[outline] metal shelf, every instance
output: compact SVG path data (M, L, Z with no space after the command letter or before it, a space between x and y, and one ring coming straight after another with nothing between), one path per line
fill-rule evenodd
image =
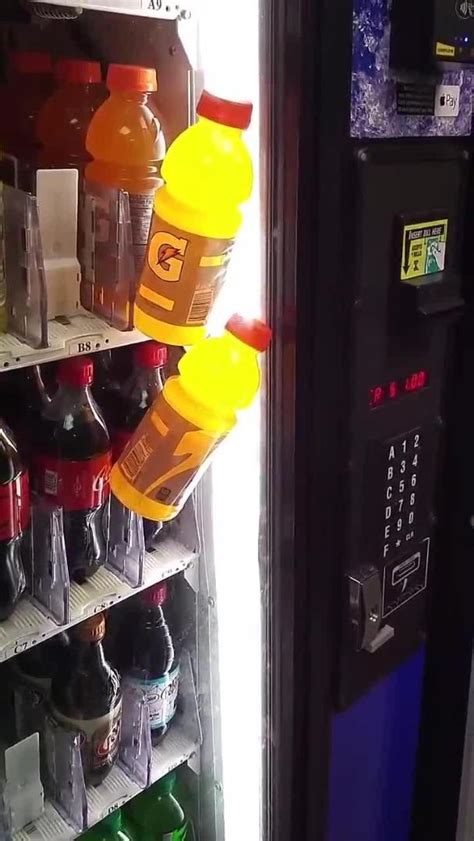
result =
M49 338L50 346L46 348L34 349L9 334L0 334L0 370L12 370L68 357L141 342L146 338L139 330L125 331L120 331L110 326L99 318L91 314L81 314L69 319L62 318L49 321Z
M111 12L143 16L161 19L172 20L189 17L189 4L183 5L175 0L29 0L33 5L37 3L42 6L49 5L60 6Z
M91 615L109 608L113 605L154 584L186 569L196 557L195 553L173 537L166 537L155 551L146 555L144 581L142 586L134 589L117 577L112 571L102 568L85 585L71 584L71 612L72 620L68 625L60 626L46 616L27 599L20 602L12 616L4 622L0 623L0 662L5 661L74 625Z
M88 789L88 796L91 826L138 794L142 790L125 773L121 768L115 766L105 781L99 787ZM152 750L152 782L157 780L192 757L199 749L198 742L193 739L182 720L173 725L161 744ZM77 836L75 831L58 813L50 802L46 802L43 816L14 835L14 841L73 841Z

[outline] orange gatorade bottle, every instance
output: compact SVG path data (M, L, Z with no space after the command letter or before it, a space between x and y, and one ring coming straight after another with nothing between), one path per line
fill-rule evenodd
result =
M162 182L160 176L161 164L165 151L164 137L158 120L147 103L151 93L157 90L157 78L155 69L135 66L112 64L108 68L107 83L110 96L97 110L90 124L87 134L86 147L93 160L87 165L85 173L86 183L103 185L124 190L129 194L134 256L137 273L141 271L145 256L155 191Z
M242 221L240 205L250 197L253 179L251 159L241 134L250 124L252 104L223 100L204 91L197 106L198 121L177 137L167 152L162 169L165 184L156 194L146 262L141 277L135 304L135 326L151 337L168 344L191 345L205 337L205 326L210 310L223 282L234 239Z
M257 393L260 382L258 354L266 350L271 339L271 329L259 320L247 320L235 314L228 322L223 336L205 339L190 349L178 363L179 375L168 378L163 389L136 429L112 470L110 479L112 491L124 505L146 518L159 521L169 520L177 515L208 465L212 453L237 422L236 412L249 406Z
M9 56L9 79L0 96L4 116L0 130L0 150L17 159L18 186L27 190L33 189L33 174L37 164L37 158L40 147L36 137L35 128L38 115L45 101L53 90L53 67L50 54L41 52L12 52Z
M85 164L91 159L86 149L86 133L93 115L106 96L105 87L102 83L100 62L71 59L60 59L55 67L55 75L58 86L43 106L39 114L36 129L36 135L42 146L38 161L39 167L77 168L81 175Z

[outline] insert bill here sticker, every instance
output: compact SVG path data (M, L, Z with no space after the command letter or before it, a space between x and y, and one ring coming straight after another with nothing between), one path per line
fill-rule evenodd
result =
M446 251L448 228L448 218L406 225L403 228L403 239L401 269L401 280L406 281L441 272L445 270Z

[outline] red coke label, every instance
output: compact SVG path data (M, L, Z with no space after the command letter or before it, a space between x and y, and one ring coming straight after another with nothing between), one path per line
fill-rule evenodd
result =
M5 485L0 485L0 540L10 540L19 536L25 529L28 525L30 517L30 502L28 472L24 471L17 476L14 480Z
M38 456L35 460L35 464L39 493L56 504L69 511L98 508L105 502L109 495L110 489L109 479L112 462L111 451L91 459L81 461L65 460L47 456Z

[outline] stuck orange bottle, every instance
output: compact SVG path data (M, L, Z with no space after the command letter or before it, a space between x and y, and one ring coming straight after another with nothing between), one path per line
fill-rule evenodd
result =
M17 181L20 188L28 190L33 189L33 178L40 146L36 136L35 128L38 115L44 103L53 90L53 64L49 53L18 51L9 54L9 76L7 84L0 93L0 105L3 116L0 132L0 150L17 159Z
M55 76L58 86L44 104L38 116L36 128L36 135L42 147L38 157L39 167L77 168L81 174L90 157L86 149L86 134L93 115L106 96L105 87L102 83L100 62L74 59L60 59L55 66Z
M168 150L161 169L166 184L156 192L147 256L137 293L134 315L135 326L150 337L168 344L190 346L205 337L207 319L224 280L234 241L242 221L241 205L250 197L253 181L252 162L242 134L251 121L252 103L220 99L204 90L197 105L198 120L177 137Z
M271 329L259 320L247 320L235 314L228 320L223 336L205 339L190 348L178 362L179 375L168 378L163 389L136 429L112 470L110 480L112 491L123 504L137 513L151 520L164 521L172 519L177 515L210 462L210 458L220 443L236 424L238 411L249 406L258 392L260 381L258 354L266 350L271 339Z
M165 153L165 142L158 119L148 104L149 96L157 90L157 78L155 69L129 65L110 64L107 75L107 87L111 95L97 110L89 126L86 142L87 150L92 158L85 171L86 184L91 183L125 190L129 195L134 257L137 272L141 271L145 255L155 191L162 182L160 177L161 163Z

